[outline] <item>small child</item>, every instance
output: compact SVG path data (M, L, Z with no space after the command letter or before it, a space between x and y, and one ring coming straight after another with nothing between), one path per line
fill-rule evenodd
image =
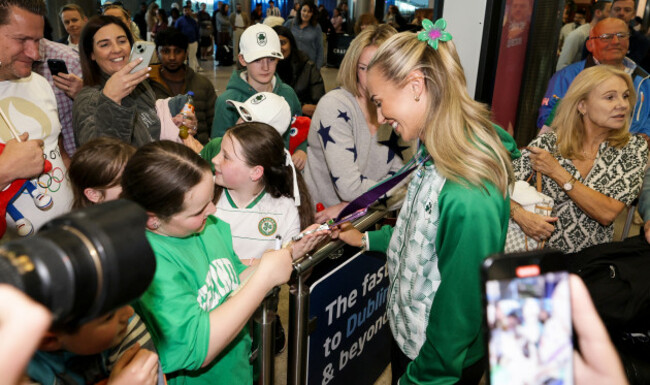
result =
M325 232L304 238L289 248L266 252L255 270L243 265L233 250L229 225L213 216L215 209L213 202L214 184L209 164L190 149L178 143L162 141L143 145L127 164L122 178L123 196L141 205L149 215L147 223L147 237L156 255L157 267L153 282L134 307L151 329L165 373L173 373L169 383L251 384L253 380L252 368L249 363L251 344L246 327L246 323L270 289L287 281L292 271L292 258L301 257L324 236ZM236 295L232 295L243 280L249 280Z
M77 209L87 207L97 203L117 199L121 192L121 176L124 168L130 158L135 152L135 147L118 139L110 137L101 137L89 141L79 148L74 155L68 170L74 196L72 209Z
M80 385L104 383L117 384L164 384L164 377L159 369L157 354L151 350L142 348L135 340L131 340L132 346L117 359L113 353L125 343L129 335L134 336L133 325L130 321L135 312L131 306L125 306L108 314L90 321L80 326L53 328L44 335L38 350L30 362L27 371L30 379L41 384L76 384ZM148 332L140 330L137 334Z
M281 136L275 129L264 123L252 122L239 124L229 129L223 138L221 144L221 150L212 160L215 167L215 182L219 188L217 192L217 216L231 225L234 250L244 264L249 265L257 263L265 251L273 248L276 236L280 236L286 242L299 233L300 229L314 223L313 212L309 195L301 175L295 171L288 151L284 148Z

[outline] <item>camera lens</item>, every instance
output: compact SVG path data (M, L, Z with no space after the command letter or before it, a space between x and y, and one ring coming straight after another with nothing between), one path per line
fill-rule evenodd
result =
M77 325L98 317L126 304L139 297L149 285L155 272L155 258L144 233L147 216L143 209L131 202L120 200L97 205L62 216L47 223L35 237L7 243L0 248L0 281L12 284L49 308L54 316L55 324Z

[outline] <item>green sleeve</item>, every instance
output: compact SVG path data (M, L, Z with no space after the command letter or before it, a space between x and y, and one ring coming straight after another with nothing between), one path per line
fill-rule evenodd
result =
M480 279L480 267L485 257L503 250L507 228L508 210L508 200L503 198L499 191L491 185L487 185L488 192L478 188L467 188L448 180L441 192L439 199L440 220L435 242L439 263L441 282L433 301L426 332L426 339L416 359L408 365L406 372L400 380L401 384L455 384L459 379L463 369L475 363L484 355Z
M506 149L511 155L511 160L517 159L517 158L521 157L521 152L520 152L514 139L507 131L503 130L499 125L493 124L493 126L496 130L502 143Z
M391 226L385 225L379 230L366 232L369 245L369 251L374 251L385 252L387 251L394 228Z
M244 101L234 93L226 91L216 101L214 111L214 118L212 123L211 138L216 138L223 137L228 129L233 126L234 126L239 117L238 113L233 107L226 103L227 100L231 100Z
M214 174L215 169L213 164L212 159L217 156L220 151L222 138L221 137L210 140L199 153L200 157L210 163L211 169Z

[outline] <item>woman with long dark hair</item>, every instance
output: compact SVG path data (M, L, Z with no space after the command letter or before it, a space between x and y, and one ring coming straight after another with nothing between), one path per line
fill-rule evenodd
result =
M318 22L319 13L315 4L310 1L305 1L302 5L298 16L285 22L284 26L290 29L295 38L298 48L306 54L315 64L319 71L323 64L324 52L322 30Z

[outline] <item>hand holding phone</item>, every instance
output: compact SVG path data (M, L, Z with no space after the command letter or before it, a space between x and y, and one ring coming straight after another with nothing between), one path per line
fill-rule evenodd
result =
M155 44L151 42L141 41L135 41L133 45L130 55L129 62L133 62L135 60L139 58L143 59L136 67L131 70L131 74L135 73L149 66L152 57L155 50Z
M484 262L483 271L489 358L490 368L489 378L492 385L537 384L560 383L569 385L574 383L573 363L573 335L571 317L571 303L569 285L569 275L564 264L565 256L559 252L542 250L528 253L502 255L490 257Z
M68 74L67 66L66 65L65 61L64 61L60 59L48 59L47 62L48 67L53 77L61 73Z

